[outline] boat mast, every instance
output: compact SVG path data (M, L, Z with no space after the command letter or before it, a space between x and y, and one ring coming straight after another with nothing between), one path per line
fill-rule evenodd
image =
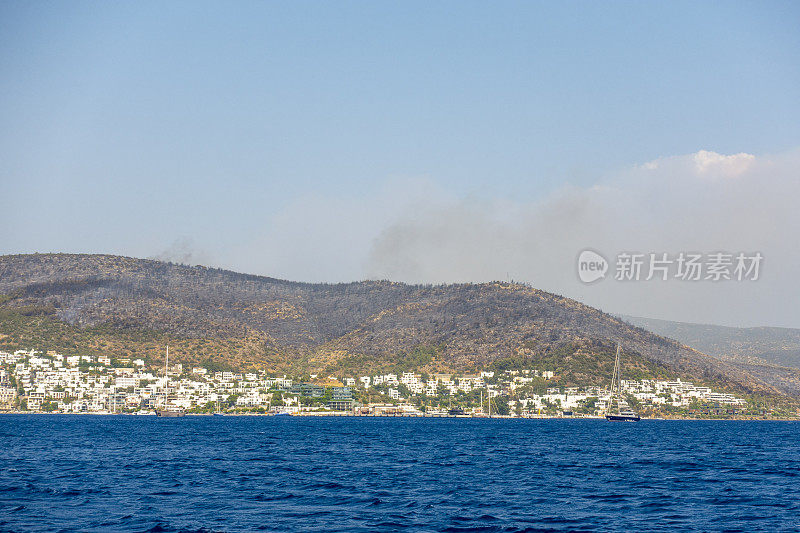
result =
M612 377L611 392L611 397L608 408L608 412L612 412L614 399L617 398L617 410L619 411L619 397L621 390L621 379L620 356L621 347L618 342L616 352L614 369Z
M617 349L616 361L617 371L617 391L618 399L621 400L621 346L622 345L618 344ZM619 406L619 401L618 404Z

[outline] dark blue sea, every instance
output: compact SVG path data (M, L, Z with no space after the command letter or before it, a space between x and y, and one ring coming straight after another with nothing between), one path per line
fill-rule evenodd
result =
M0 531L475 531L674 530L733 531L800 531L800 424L788 422L657 421L615 423L598 420L448 419L266 417L187 417L180 419L126 416L0 415Z

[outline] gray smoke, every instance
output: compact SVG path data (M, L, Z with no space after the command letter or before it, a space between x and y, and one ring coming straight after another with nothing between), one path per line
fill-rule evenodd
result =
M211 260L208 253L198 248L191 237L180 237L172 242L169 246L157 254L147 258L168 262L176 263L184 265L196 265L200 264L207 265L211 264Z
M800 216L795 200L800 196L800 151L756 157L749 154L723 155L703 150L692 155L664 158L642 165L589 188L565 188L542 202L483 200L428 199L384 228L374 241L365 267L369 276L411 282L435 282L482 281L511 278L576 298L609 311L677 320L752 325L762 324L800 326L800 313L794 303L800 295L800 256L797 245ZM613 264L617 252L761 252L765 257L760 281L732 283L659 281L622 283L608 279L590 286L579 283L575 268L576 255L586 247L600 251Z

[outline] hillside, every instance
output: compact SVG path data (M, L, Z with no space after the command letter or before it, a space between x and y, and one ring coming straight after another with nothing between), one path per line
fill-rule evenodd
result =
M587 346L604 354L621 340L627 352L647 365L676 375L716 383L731 389L759 394L798 393L793 383L771 383L727 362L716 359L570 299L518 284L498 283L425 286L376 281L335 284L300 283L207 268L104 255L36 254L0 256L0 349L39 346L68 351L82 350L116 356L139 356L158 361L167 342L179 360L224 366L321 371L350 368L366 371L406 364L433 370L468 370L519 357L538 362L568 346Z
M755 327L743 328L667 321L663 320L624 316L625 320L635 325L649 330L659 335L671 338L720 359L749 364L764 364L800 368L800 329L768 327Z

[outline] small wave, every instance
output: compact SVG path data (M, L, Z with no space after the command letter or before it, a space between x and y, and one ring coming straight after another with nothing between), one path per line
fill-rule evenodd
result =
M253 499L257 501L278 501L291 499L297 497L291 493L269 494L262 493L255 496Z

